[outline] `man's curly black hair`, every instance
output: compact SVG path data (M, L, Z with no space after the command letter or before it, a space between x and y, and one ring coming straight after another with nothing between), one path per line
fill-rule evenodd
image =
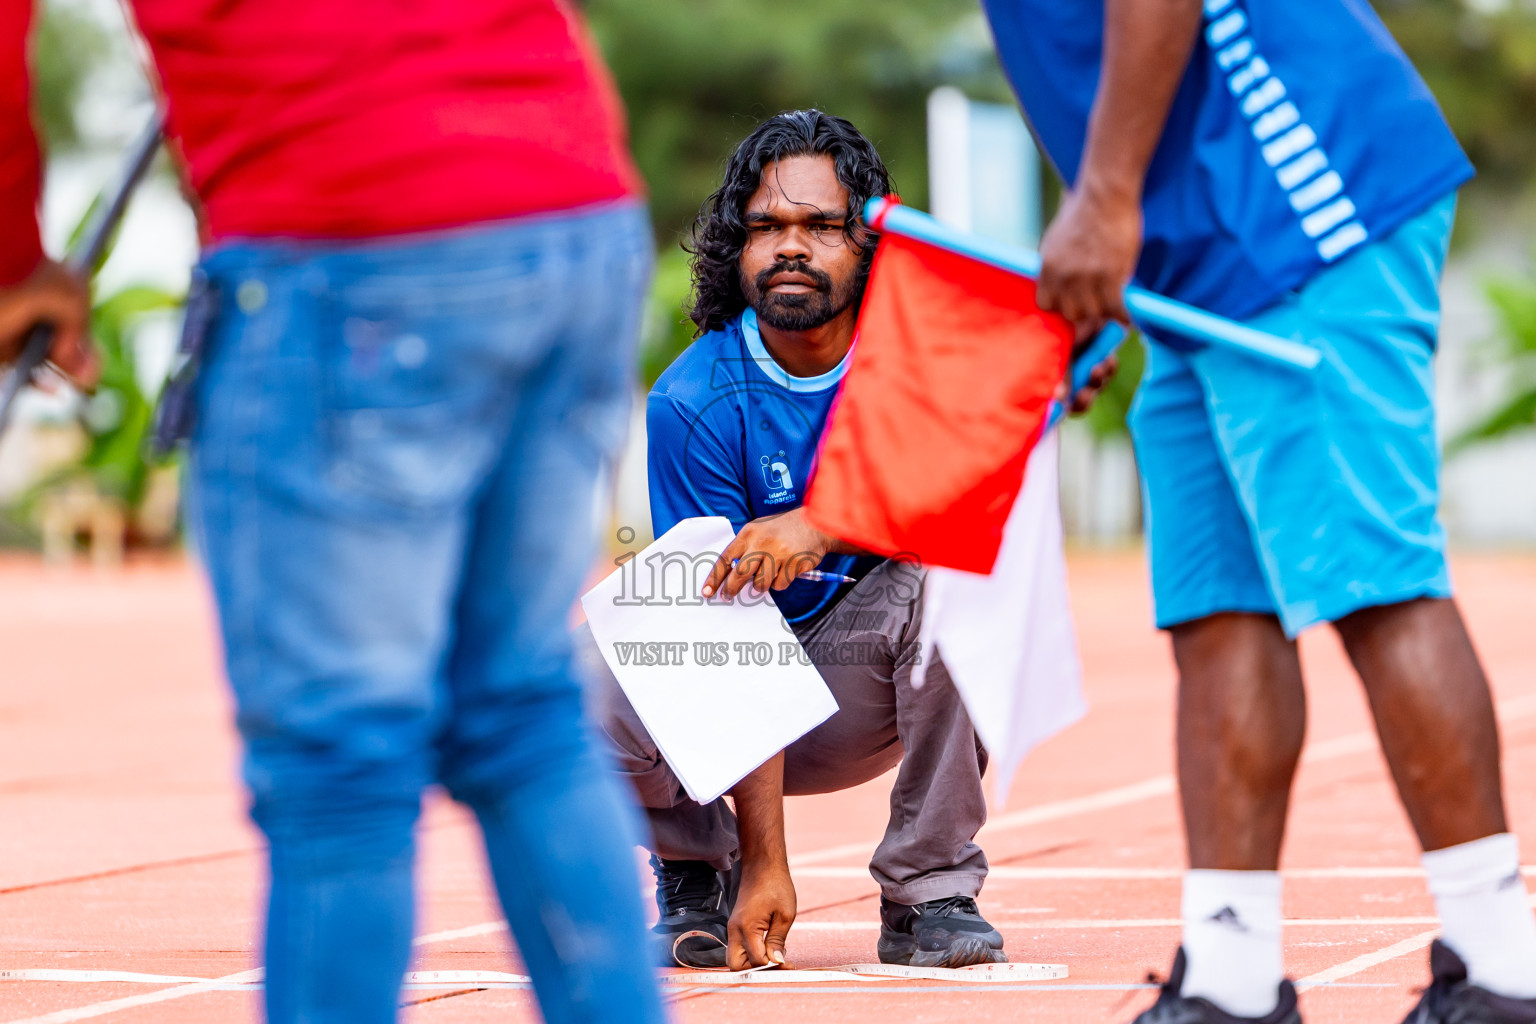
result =
M849 243L861 249L864 257L858 276L855 303L860 302L873 253L875 235L864 226L862 213L866 200L894 192L890 176L873 144L845 119L814 109L781 112L764 121L738 145L728 161L722 186L704 202L684 249L692 255L693 292L687 313L696 325L695 337L719 329L746 308L738 264L748 238L744 217L746 205L759 186L765 166L791 156L828 155L833 159L837 177L849 194L844 233Z

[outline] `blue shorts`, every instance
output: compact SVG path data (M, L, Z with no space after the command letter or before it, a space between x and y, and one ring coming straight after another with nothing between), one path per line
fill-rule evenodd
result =
M1289 636L1365 607L1451 593L1440 517L1432 365L1440 313L1438 285L1454 218L1455 197L1451 194L1383 238L1318 273L1300 289L1246 322L1256 328L1315 347L1323 356L1315 372L1295 371L1215 345L1190 351L1153 343L1130 421L1143 483L1157 622L1162 629L1221 612L1275 613Z

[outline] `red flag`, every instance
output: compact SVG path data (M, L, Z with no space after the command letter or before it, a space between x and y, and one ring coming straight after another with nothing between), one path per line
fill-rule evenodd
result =
M888 233L880 238L860 315L855 355L820 445L817 468L806 499L807 515L819 529L880 554L914 553L922 563L989 574L997 558L1005 523L1022 486L1026 462L1045 422L1054 392L1065 374L1074 332L1064 317L1038 309L1033 280L905 236Z

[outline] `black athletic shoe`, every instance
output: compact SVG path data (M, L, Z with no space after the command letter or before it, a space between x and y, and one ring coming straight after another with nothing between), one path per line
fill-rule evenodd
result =
M1519 999L1502 996L1469 983L1467 968L1458 955L1438 939L1432 943L1430 956L1432 976L1432 983L1423 993L1419 1002L1405 1019L1404 1024L1536 1024L1536 999Z
M894 903L881 896L881 929L877 953L882 963L929 967L957 968L977 964L1006 961L1001 934L981 917L974 898L959 896L933 900L913 906Z
M736 872L722 873L703 861L663 860L653 855L649 860L657 881L656 900L660 916L652 931L656 937L656 961L665 967L724 968L727 964L728 920L735 898ZM705 935L682 938L687 932L701 932Z
M1155 1004L1136 1018L1133 1024L1246 1024L1301 1024L1295 988L1289 979L1283 980L1279 987L1279 1003L1272 1012L1261 1018L1238 1017L1224 1011L1206 999L1198 997L1185 997L1180 994L1186 971L1186 958L1184 950L1179 948L1169 978L1161 984L1161 991Z

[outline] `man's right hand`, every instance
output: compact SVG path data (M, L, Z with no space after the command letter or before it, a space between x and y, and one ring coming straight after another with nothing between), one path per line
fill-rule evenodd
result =
M729 940L728 965L734 972L752 967L786 963L785 947L787 936L796 914L796 894L787 863L779 862L756 866L744 865L741 887L728 926Z
M16 359L33 327L45 323L54 325L55 333L48 357L54 365L78 383L94 384L99 372L99 361L88 340L90 301L88 286L60 263L45 258L28 278L9 288L0 288L0 364L8 364Z

